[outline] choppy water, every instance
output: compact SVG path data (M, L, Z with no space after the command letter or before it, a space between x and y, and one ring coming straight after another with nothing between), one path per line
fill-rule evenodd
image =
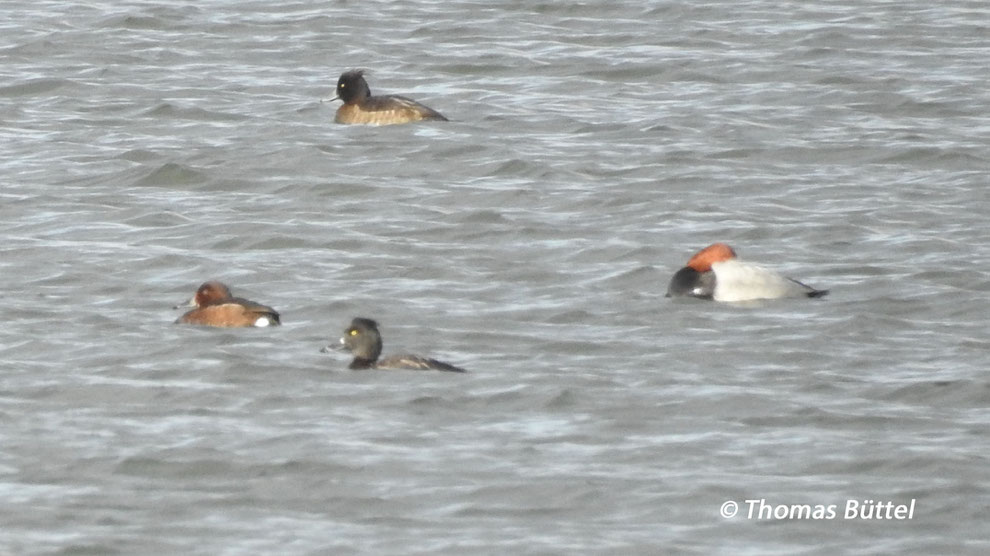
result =
M986 553L990 402L988 181L990 8L983 2L594 2L214 2L6 2L0 36L0 309L0 554L327 554ZM668 278L693 252L715 240L832 293L822 301L783 301L743 307L663 298ZM372 91L407 94L445 113L452 123L377 128L333 126L332 86L342 69L369 67ZM469 368L472 374L349 372L344 358L318 352L358 314L381 321L387 353L416 350ZM172 307L210 277L283 312L281 329L216 330L174 326ZM746 499L774 505L838 505L835 520L746 519ZM842 519L849 499L917 503L911 521ZM736 518L720 518L720 506L730 500L742 505Z

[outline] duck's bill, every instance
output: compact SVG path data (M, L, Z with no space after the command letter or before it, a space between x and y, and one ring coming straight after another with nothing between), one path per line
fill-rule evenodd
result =
M348 351L344 344L344 338L342 338L336 343L331 343L324 346L320 351L321 353L344 352Z
M186 302L178 304L173 306L173 310L175 310L190 307L196 307L197 305L196 301L195 296Z

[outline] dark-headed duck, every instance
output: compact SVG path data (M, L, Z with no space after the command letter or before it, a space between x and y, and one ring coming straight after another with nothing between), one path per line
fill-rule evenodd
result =
M373 96L361 70L351 70L344 73L339 77L336 88L336 96L333 100L340 99L345 103L336 110L335 122L342 124L360 124L381 125L400 124L424 120L447 121L446 117L434 110L409 98L396 95L387 95Z
M454 372L466 372L465 369L433 359L412 355L391 356L379 359L383 345L377 322L366 318L354 318L337 345L331 344L324 347L321 351L345 351L350 353L355 357L349 366L350 369L417 370L436 370Z

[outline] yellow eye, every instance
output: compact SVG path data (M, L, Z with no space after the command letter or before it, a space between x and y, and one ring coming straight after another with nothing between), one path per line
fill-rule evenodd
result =
M351 329L349 332L350 337L351 336L355 336L359 334L359 331L355 329Z

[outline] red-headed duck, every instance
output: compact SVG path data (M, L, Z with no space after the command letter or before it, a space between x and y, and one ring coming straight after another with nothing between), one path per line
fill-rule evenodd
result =
M360 124L381 125L400 124L424 120L447 121L446 117L434 110L409 98L396 95L387 95L373 96L361 70L350 70L341 75L337 83L335 100L340 99L345 103L336 111L335 122L342 124Z
M828 293L828 290L819 290L792 279L783 276L769 269L753 264L739 261L734 250L724 243L716 243L701 250L690 259L685 267L676 272L669 283L667 297L678 296L688 296L727 302L733 302L790 297L821 297Z
M272 308L242 298L232 297L229 288L223 283L216 281L209 281L200 286L191 300L187 304L175 306L176 309L185 306L197 307L183 315L174 322L178 323L222 327L260 327L280 325L279 313Z
M383 345L377 322L366 318L354 318L340 339L338 344L331 344L324 347L321 351L325 352L334 351L343 351L351 353L354 357L348 368L356 370L367 369L397 370L436 370L454 372L467 372L456 366L430 358L411 355L390 356L379 360Z

